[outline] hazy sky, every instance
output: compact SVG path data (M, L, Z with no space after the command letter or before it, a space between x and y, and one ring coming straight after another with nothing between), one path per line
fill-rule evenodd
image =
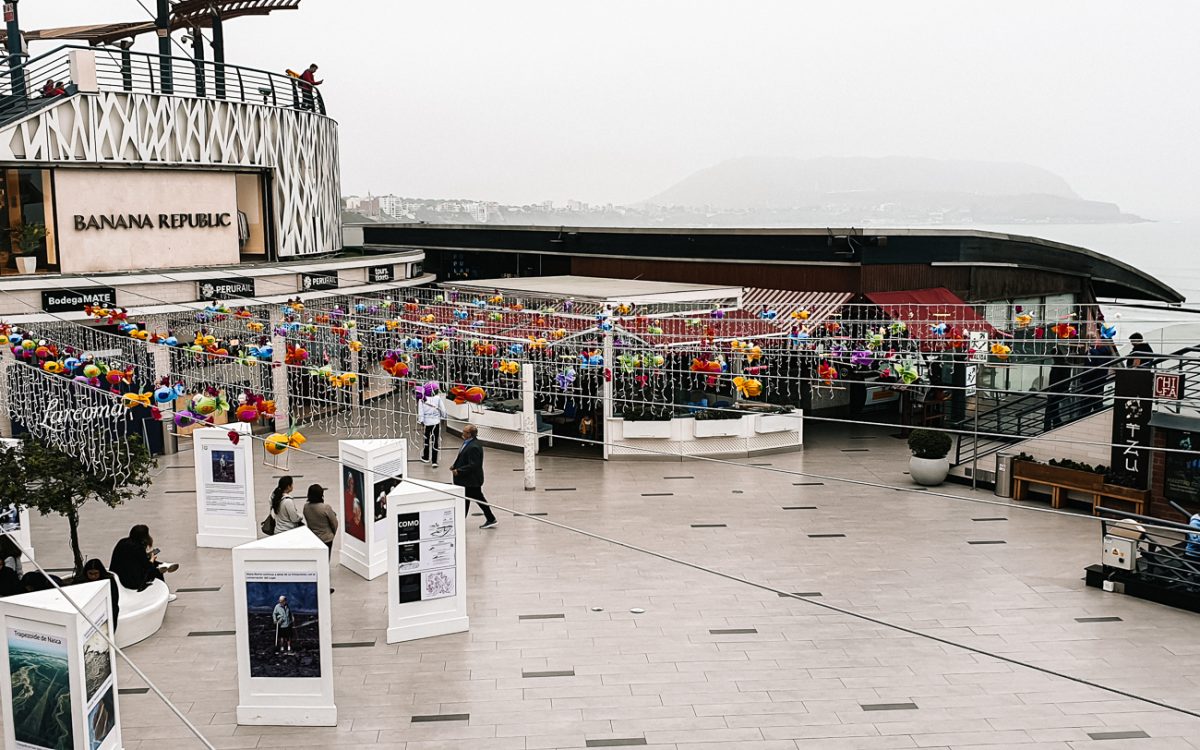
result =
M341 122L343 192L482 198L516 203L547 199L623 203L644 199L700 168L737 156L919 156L1027 162L1060 173L1085 198L1117 202L1126 210L1154 218L1200 215L1196 174L1200 164L1200 98L1194 92L1200 65L1200 3L1190 0L905 0L780 1L640 0L468 0L425 2L402 0L304 0L301 8L264 19L240 19L227 24L228 61L280 71L319 62L330 113ZM25 28L146 18L137 0L22 0L20 7ZM145 36L138 48L151 49L155 41Z

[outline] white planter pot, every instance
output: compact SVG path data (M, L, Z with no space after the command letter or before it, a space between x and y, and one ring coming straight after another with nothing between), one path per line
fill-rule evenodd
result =
M519 432L520 428L521 414L493 411L485 408L479 413L473 416L473 420L477 425L509 430L515 432Z
M738 419L694 420L694 436L699 437L730 437L743 435L743 423L749 417L743 417Z
M456 404L451 400L443 400L448 418L457 421L470 421L470 407L468 403Z
M950 467L948 458L926 459L913 456L910 460L910 475L915 482L923 486L936 486L942 484L946 478Z
M798 413L789 413L787 414L768 414L755 416L755 432L762 434L789 431L798 431L802 416Z
M672 422L668 420L641 420L637 421L622 420L622 437L629 439L670 439L672 432Z
M37 264L37 256L17 256L15 260L19 272L23 274L31 274L36 272Z

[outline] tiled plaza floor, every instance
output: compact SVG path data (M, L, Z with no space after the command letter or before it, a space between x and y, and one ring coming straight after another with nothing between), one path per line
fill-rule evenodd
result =
M468 529L470 632L391 646L385 643L387 577L368 582L339 566L333 570L334 643L373 641L373 646L335 649L337 728L237 727L236 663L232 636L192 637L188 632L233 630L230 553L196 548L192 456L187 452L166 459L150 499L118 510L89 509L82 531L86 552L106 559L114 541L135 522L149 523L164 554L184 565L170 580L173 586L219 590L179 594L159 634L128 652L219 749L279 747L497 750L639 745L660 750L960 748L1200 748L1200 719L938 642L501 511L498 530ZM813 599L915 631L1200 712L1200 619L1192 614L1084 587L1082 569L1099 558L1099 534L1094 520L943 497L942 493L996 502L992 494L950 484L932 493L909 490L904 443L880 433L813 428L804 452L737 462L623 463L543 458L537 492L522 491L519 455L489 450L487 494L494 502L779 589L821 594ZM121 695L124 732L129 750L201 747L153 694ZM37 518L33 528L39 560L50 567L67 565L65 522ZM333 463L297 456L292 461L298 491L315 481L337 487ZM259 517L263 517L274 471L258 468ZM439 473L412 461L413 476L448 481L448 454ZM412 723L413 715L469 714L468 720ZM309 450L336 454L334 440L310 434ZM801 473L881 482L880 488L797 475ZM121 688L141 685L122 663ZM548 671L574 671L570 676L531 676Z

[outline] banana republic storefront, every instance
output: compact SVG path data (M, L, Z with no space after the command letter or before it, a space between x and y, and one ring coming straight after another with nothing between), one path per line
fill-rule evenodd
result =
M48 169L8 168L3 170L4 211L0 211L0 268L5 276L21 272L59 272L65 274L94 274L161 269L218 266L273 259L273 238L262 174L253 172L108 169Z

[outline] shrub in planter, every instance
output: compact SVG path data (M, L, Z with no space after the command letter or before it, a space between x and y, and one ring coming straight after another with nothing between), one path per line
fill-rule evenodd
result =
M912 431L908 439L908 446L914 457L925 459L938 459L947 457L953 443L952 438L946 432L919 429Z
M1082 462L1076 461L1072 459L1052 459L1048 461L1048 465L1056 467L1091 473L1105 474L1107 471L1107 467L1100 465L1095 466Z
M699 412L694 415L697 420L735 420L747 415L745 412L732 409L708 409Z
M949 462L946 457L951 449L953 441L947 433L929 430L919 429L912 432L908 440L908 445L912 454L910 461L910 474L914 481L924 486L939 486L945 479L949 470Z
M668 408L635 408L622 411L621 416L624 420L631 421L669 421L672 417L672 409Z

